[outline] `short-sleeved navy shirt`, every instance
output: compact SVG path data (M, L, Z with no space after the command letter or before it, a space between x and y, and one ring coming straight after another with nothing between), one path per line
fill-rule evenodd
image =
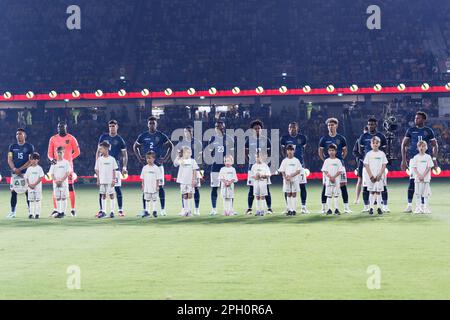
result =
M170 139L166 135L159 131L152 133L147 131L143 133L137 138L136 142L142 146L143 157L147 152L152 151L156 153L156 157L155 164L160 165L159 160L163 155L164 149L164 144Z
M343 148L347 146L347 142L345 137L344 136L340 134L336 134L336 136L332 137L328 134L327 135L322 137L319 142L319 146L324 149L324 157L327 158L329 157L328 152L328 148L331 144L335 144L337 147L337 152L336 157L342 160L344 160L342 158Z
M110 150L110 155L115 158L118 164L119 168L122 166L121 161L121 154L123 150L126 150L126 145L124 140L120 135L110 136L109 133L104 133L106 134L101 135L99 139L99 144L102 142L107 141L111 145Z
M287 147L289 145L293 145L295 149L295 151L294 155L301 163L304 167L304 148L307 143L307 137L304 135L299 133L295 136L291 136L290 134L286 135L281 138L280 143L283 148Z
M14 143L9 146L9 152L12 156L12 158L15 168L19 168L26 164L29 161L30 157L34 152L34 147L33 145L29 143L24 143L23 145L17 144L19 143ZM22 174L26 172L26 170L22 170Z
M372 150L371 143L371 139L376 136L380 138L380 149L385 148L387 144L387 142L386 138L384 134L380 132L376 132L374 135L368 132L367 133L363 133L358 140L359 142L362 157L364 158L364 157L368 152Z
M435 139L435 134L434 132L431 128L423 126L425 127L412 127L408 129L405 135L405 137L409 138L410 140L409 149L408 151L410 159L411 159L416 155L419 153L417 149L417 143L422 140L429 144L431 140ZM431 148L428 148L427 153L431 153Z

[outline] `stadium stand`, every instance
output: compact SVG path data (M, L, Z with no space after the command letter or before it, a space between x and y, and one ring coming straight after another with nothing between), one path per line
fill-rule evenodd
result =
M287 0L282 3L251 0L239 2L231 9L222 2L210 2L206 7L203 1L134 1L112 0L105 6L105 1L77 1L82 10L83 20L82 30L67 32L65 25L65 16L60 14L71 4L67 1L25 0L8 6L0 13L2 29L11 29L15 32L0 34L0 70L0 89L21 91L30 90L46 92L53 89L60 91L106 89L124 86L135 88L149 87L153 88L197 86L232 86L279 85L281 73L287 73L290 82L316 84L381 81L386 82L434 80L438 77L436 56L424 46L430 22L426 17L438 17L441 40L449 46L450 32L447 16L448 4L444 1L433 1L433 6L424 1L383 1L382 7L384 28L373 32L361 29L367 18L365 11L369 3L362 0L326 1L319 6L313 1L302 2ZM207 11L217 12L217 18L202 19ZM124 84L119 81L120 76L125 76L128 82ZM277 19L281 12L287 19ZM268 23L260 24L263 19Z

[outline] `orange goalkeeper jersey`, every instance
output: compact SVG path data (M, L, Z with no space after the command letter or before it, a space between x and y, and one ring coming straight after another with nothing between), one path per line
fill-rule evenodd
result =
M77 158L80 154L80 149L76 138L69 134L63 137L57 134L51 137L49 142L48 153L48 158L51 160L57 159L57 147L63 146L65 149L64 159L66 159L70 163L73 169L73 160Z

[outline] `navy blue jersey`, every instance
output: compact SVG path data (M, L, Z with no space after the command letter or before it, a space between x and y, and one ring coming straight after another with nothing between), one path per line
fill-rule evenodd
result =
M15 168L19 168L26 164L29 161L30 157L34 152L34 147L33 145L29 143L25 143L22 145L16 143L9 146L9 155L11 155ZM26 173L26 169L21 171L23 172L21 173Z
M252 136L246 137L245 147L248 151L249 165L248 171L250 171L252 166L252 165L256 163L256 154L259 153L267 157L270 153L271 146L271 142L269 138L265 136L259 136L259 137L251 135Z
M322 137L319 142L319 147L323 148L324 157L327 158L329 157L328 152L328 148L331 144L335 144L337 147L337 152L336 157L342 160L344 160L342 158L343 148L348 146L347 145L346 138L340 134L336 134L336 136L332 137L328 134L327 135Z
M431 140L435 140L435 135L433 130L431 128L427 127L413 127L408 129L405 135L405 137L409 138L410 140L409 148L408 153L411 160L415 155L419 153L417 149L417 143L422 140L429 144ZM432 148L428 147L427 153L431 154Z
M211 166L211 172L219 172L224 165L224 159L227 153L233 155L233 150L234 140L226 135L222 136L216 134L210 138L208 142L208 147L211 153L213 158L213 162Z
M122 165L121 160L122 156L122 151L126 150L126 145L124 139L119 135L114 136L110 136L109 133L104 133L106 134L101 135L99 139L99 144L102 142L107 141L111 145L110 150L110 155L115 158L118 164L118 165L120 169Z
M386 138L384 134L380 132L375 132L377 133L373 134L369 133L363 133L358 140L359 141L360 149L360 153L362 158L370 151L372 150L371 143L371 139L376 136L380 138L380 149L383 151L387 144L387 142Z
M305 135L301 134L297 134L296 136L292 136L290 134L283 136L280 141L281 148L285 148L289 145L293 145L295 149L294 157L295 156L301 163L303 167L304 165L304 148L307 143L307 138Z
M165 147L164 148L165 143L169 141L169 139L166 135L159 131L154 132L156 133L151 133L147 131L141 134L136 140L137 144L142 146L141 153L144 157L147 152L152 151L156 153L156 157L155 164L160 165L159 159L165 155L164 151Z

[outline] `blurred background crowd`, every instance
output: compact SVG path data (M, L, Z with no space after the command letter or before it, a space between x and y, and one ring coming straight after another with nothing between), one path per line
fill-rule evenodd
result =
M45 93L52 89L60 92L127 89L132 90L194 87L198 89L211 87L230 88L236 85L244 88L267 87L333 84L337 87L352 84L394 84L445 83L450 81L450 2L439 0L420 1L386 0L379 4L382 15L381 30L370 30L366 27L368 0L355 0L305 1L288 0L278 1L236 0L233 7L223 1L141 0L78 0L77 4L81 9L81 30L68 31L66 8L74 3L67 0L4 0L0 13L0 80L0 92L24 93L29 90ZM438 97L432 95L417 97L405 95L392 98L388 101L367 103L355 102L311 102L299 100L296 110L270 103L233 103L221 109L212 102L205 108L168 103L157 111L136 105L133 109L121 107L107 109L93 106L37 109L0 107L0 151L1 173L7 176L6 155L8 144L13 143L16 127L26 127L29 139L41 154L46 154L48 139L54 134L58 120L68 120L70 132L80 141L81 155L76 164L78 175L92 175L97 137L107 130L107 121L114 118L120 122L120 133L126 140L131 155L132 145L139 133L146 130L146 118L153 113L160 117L160 129L168 135L176 128L181 128L198 120L204 123L203 129L212 128L216 119L224 119L228 128L247 128L251 120L261 119L268 129L280 129L286 135L289 121L296 120L309 139L306 151L306 166L315 171L320 169L317 149L319 138L326 133L325 118L333 116L341 121L340 130L347 138L350 151L370 115L374 115L382 122L387 116L395 116L400 124L394 143L395 156L400 157L400 142L407 128L411 126L416 110L425 110L430 116L428 124L435 130L441 148L439 160L444 167L450 167L450 140L449 117L439 111ZM140 164L130 155L130 173L140 172ZM350 155L347 161L350 169L354 168L354 158ZM399 162L394 161L391 169L399 169ZM245 171L245 165L238 170Z

